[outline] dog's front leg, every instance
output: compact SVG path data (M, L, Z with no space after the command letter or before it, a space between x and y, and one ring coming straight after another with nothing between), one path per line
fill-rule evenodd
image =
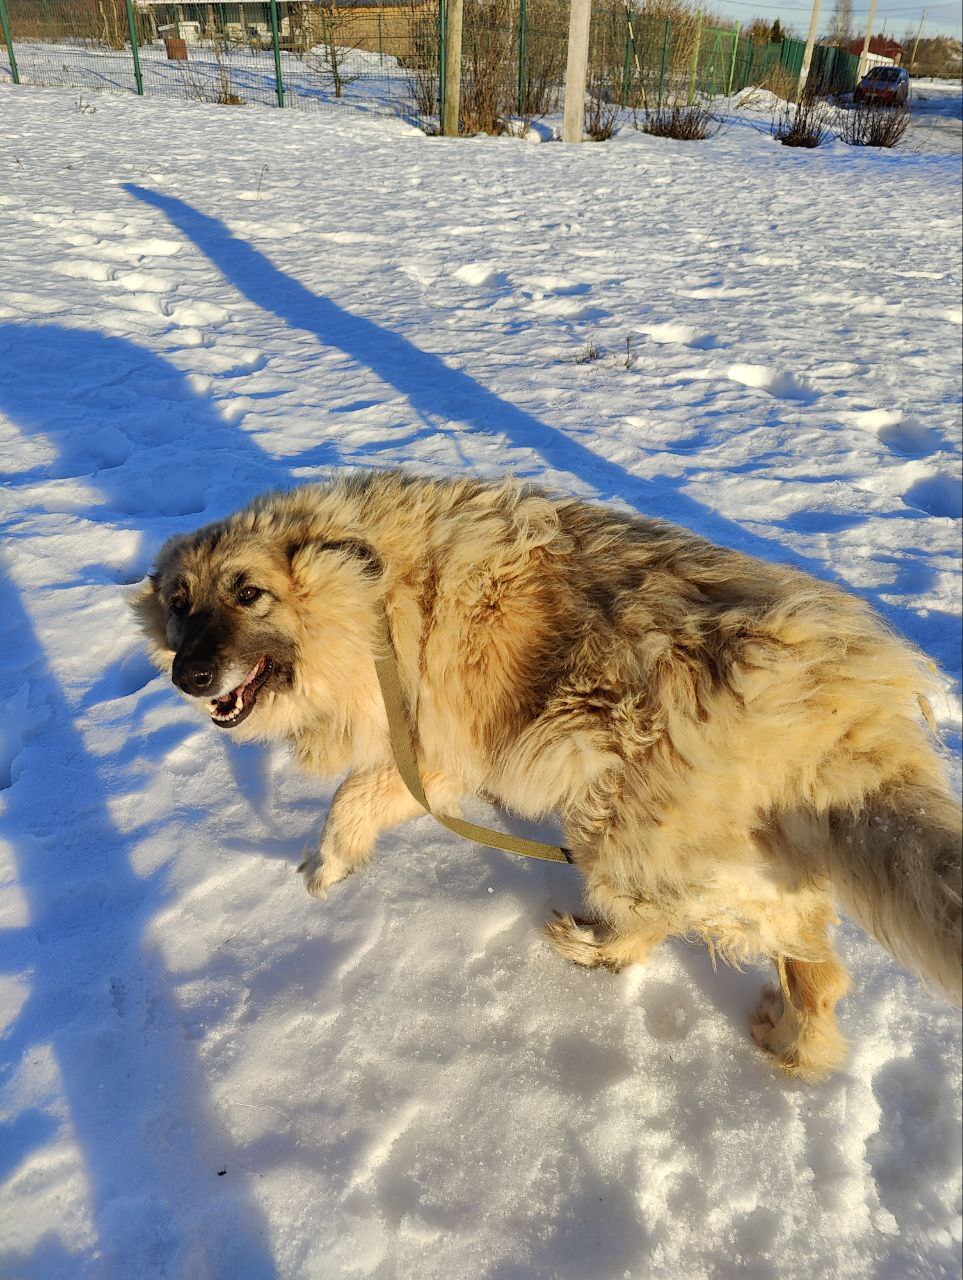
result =
M306 859L298 869L304 874L307 889L314 897L325 898L330 888L366 862L370 858L379 833L425 811L411 795L393 764L386 765L352 774L337 789L328 813L317 853Z
M373 769L354 773L343 782L335 794L327 817L318 851L302 863L299 869L304 875L307 889L314 897L325 898L329 889L365 863L370 858L377 838L384 831L425 811L410 794L394 764L384 764ZM431 802L449 813L456 809L461 789L436 776L423 779Z

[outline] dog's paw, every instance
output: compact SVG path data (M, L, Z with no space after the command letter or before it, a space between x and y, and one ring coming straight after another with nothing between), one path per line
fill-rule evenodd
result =
M760 1037L768 1036L779 1024L783 1017L785 1010L785 1001L781 988L776 984L769 984L763 990L759 1006L750 1017L750 1021L753 1037L761 1043Z
M572 915L553 912L554 918L546 923L543 927L544 934L556 952L565 959L585 967L595 967L603 963L600 945L593 929L589 924L576 920Z
M764 988L759 1008L750 1016L750 1026L753 1039L774 1061L779 1068L788 1074L808 1082L814 1082L823 1079L844 1061L846 1045L833 1020L817 1023L809 1019L800 1020L786 1005L780 986L770 985Z
M319 854L314 854L299 865L298 872L302 874L308 893L319 900L324 900L332 887L345 878L350 873L350 869L333 857L322 858Z

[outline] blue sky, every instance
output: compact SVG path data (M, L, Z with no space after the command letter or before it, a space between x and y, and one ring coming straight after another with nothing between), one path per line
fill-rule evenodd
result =
M960 37L963 24L963 13L959 0L926 5L915 0L878 0L873 26L875 31L883 31L899 39L909 26L916 30L924 7L928 11L923 35L947 34ZM787 0L786 4L755 3L751 0L716 0L711 5L712 10L733 21L749 22L757 16L773 19L777 17L797 34L805 37L812 7L803 0ZM864 31L869 9L868 0L853 0L854 27L859 35ZM820 15L820 32L826 31L830 25L836 0L821 0Z

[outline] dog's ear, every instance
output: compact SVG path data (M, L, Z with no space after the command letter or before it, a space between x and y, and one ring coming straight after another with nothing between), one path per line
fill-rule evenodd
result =
M377 578L382 574L382 564L376 552L364 541L352 538L334 539L309 538L299 541L291 541L287 547L288 562L292 576L297 579L310 570L310 566L323 556L335 556L348 563L354 563L367 575Z
M151 657L162 670L169 666L172 654L166 632L166 615L158 593L158 578L156 574L150 574L134 588L129 597L129 604L148 641Z

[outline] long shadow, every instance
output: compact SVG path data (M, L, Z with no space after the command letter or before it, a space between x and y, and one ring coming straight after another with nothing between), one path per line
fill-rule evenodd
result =
M632 475L531 414L492 393L469 376L398 335L315 294L275 266L247 242L233 235L219 220L176 198L128 182L122 188L139 200L155 208L198 247L241 294L288 325L310 332L325 345L339 349L407 397L414 411L437 428L506 437L518 448L535 450L549 467L570 473L595 487L602 497L618 497L645 514L682 523L713 540L742 551L778 561L793 563L823 578L842 581L828 564L809 560L779 542L749 531L685 494L674 479L657 483ZM948 668L958 673L960 622L948 613L931 613L924 622L917 613L881 599L879 591L863 591L891 623Z
M73 723L73 711L47 664L42 646L12 580L0 571L0 614L19 667L1 671L2 701L9 706L24 683L23 669L29 667L31 697L46 719L21 738L5 799L3 825L16 858L30 923L0 935L0 946L30 978L31 993L1 1042L9 1074L26 1053L52 1048L74 1136L80 1147L98 1242L85 1256L60 1253L55 1274L68 1276L70 1264L116 1277L146 1275L147 1259L156 1259L156 1274L234 1276L263 1280L275 1277L265 1223L231 1161L233 1144L210 1115L202 1070L182 1039L161 959L145 953L142 932L164 898L157 878L136 876L129 861L130 840L113 825L106 802L110 790ZM52 1137L60 1125L34 1115L29 1126L0 1135L0 1143L15 1140L16 1163ZM43 1277L53 1246L48 1237L32 1257L7 1257L7 1275ZM222 1160L230 1168L231 1181L217 1177Z
M109 812L124 770L114 754L102 765L91 755L76 722L84 707L136 692L151 673L137 664L106 671L95 691L65 692L49 665L41 640L13 579L0 570L0 702L7 708L0 778L3 829L14 854L30 923L0 932L0 968L30 977L30 996L0 1043L8 1077L28 1053L51 1047L89 1189L88 1203L98 1239L93 1248L72 1255L48 1235L29 1257L6 1255L4 1275L45 1279L78 1271L124 1277L152 1275L275 1278L266 1222L254 1203L235 1144L210 1111L204 1072L182 1031L162 959L144 943L144 930L166 900L165 871L136 875L129 858L139 833L118 831ZM177 369L130 343L60 326L2 325L0 329L0 406L26 437L41 437L43 450L57 455L3 481L23 489L24 500L6 528L12 551L49 511L71 513L56 524L70 546L72 517L103 523L108 537L89 531L84 541L118 560L74 565L67 581L46 589L48 597L64 589L118 583L131 576L132 536L114 553L118 525L151 526L159 535L183 524L184 507L205 507L206 497L188 477L180 488L171 477L170 446L191 439L197 464L226 507L290 476L246 435L224 425L211 401L194 395ZM0 1145L16 1165L54 1136L60 1122L29 1111L21 1123L0 1129ZM156 733L145 736L130 724L141 755L163 756ZM216 482L229 458L227 496ZM61 633L56 643L67 652L71 642ZM117 610L126 608L118 588Z

